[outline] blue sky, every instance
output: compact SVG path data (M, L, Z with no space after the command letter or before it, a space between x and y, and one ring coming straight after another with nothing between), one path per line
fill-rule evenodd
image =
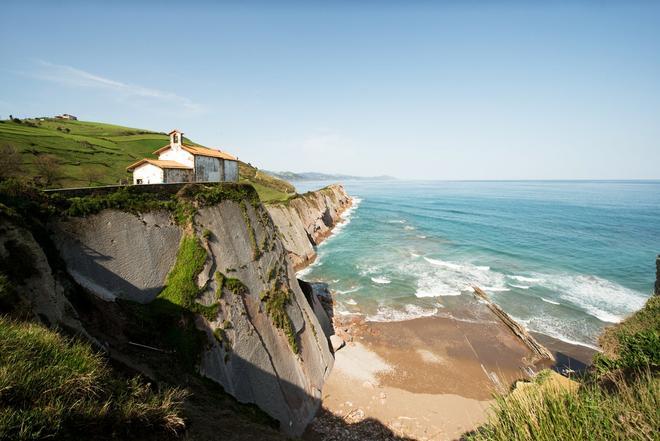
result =
M86 120L101 121L166 132L176 126L197 142L223 148L263 168L275 170L314 171L427 179L660 179L660 2L531 2L431 1L184 2L115 2L112 6L96 2L46 2L15 1L3 5L0 77L0 117L48 115L67 112Z

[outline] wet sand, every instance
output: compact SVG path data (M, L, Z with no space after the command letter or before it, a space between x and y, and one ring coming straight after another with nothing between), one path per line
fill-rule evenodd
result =
M338 333L350 342L337 352L335 365L323 389L323 411L311 425L305 438L319 440L350 439L390 439L453 440L484 423L494 394L507 392L517 380L529 378L530 374L552 364L547 362L535 365L530 361L534 355L509 329L485 310L485 306L472 304L469 311L455 312L450 317L430 317L398 322L371 322L335 323ZM591 357L588 348L577 347L552 339L542 338L554 353L571 354L571 359L587 361ZM337 419L343 421L338 430ZM342 434L336 431L351 428ZM359 424L366 420L372 424Z

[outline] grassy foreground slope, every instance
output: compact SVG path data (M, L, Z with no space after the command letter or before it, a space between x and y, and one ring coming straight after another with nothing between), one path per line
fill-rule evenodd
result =
M58 439L81 439L89 437L96 439L126 438L161 439L173 437L185 427L180 415L185 392L171 387L157 393L140 377L122 378L110 369L103 357L93 351L88 343L70 340L40 325L13 321L0 316L0 439L24 440L53 438Z
M128 165L144 157L155 158L153 152L169 142L168 134L114 125L94 122L47 119L25 119L21 120L0 120L0 147L8 146L20 152L22 167L21 176L31 179L40 175L36 163L39 156L50 155L57 159L60 177L52 187L74 187L118 184L122 179L130 182L131 176L125 170ZM253 184L264 201L277 200L285 200L295 194L295 188L287 182L264 173L241 161L240 166L240 175L241 181ZM191 144L197 143L186 139Z
M487 441L530 440L548 441L561 440L660 440L660 296L656 295L649 299L644 308L620 324L607 329L600 340L604 352L596 355L592 369L576 388L569 388L549 383L552 376L546 373L537 377L537 385L497 398L491 422L466 438L472 440Z

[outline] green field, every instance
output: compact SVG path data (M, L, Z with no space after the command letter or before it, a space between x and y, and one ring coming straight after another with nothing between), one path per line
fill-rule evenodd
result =
M152 152L169 143L168 134L145 130L94 122L48 119L0 120L0 148L9 146L20 153L21 165L20 177L27 179L37 178L40 174L36 165L40 156L49 155L57 159L58 178L48 187L80 187L117 184L121 182L131 182L131 175L126 172L126 166L142 158L155 158ZM241 181L253 183L263 201L285 200L295 194L295 189L287 182L270 176L246 164L240 163ZM197 143L186 139L191 144Z

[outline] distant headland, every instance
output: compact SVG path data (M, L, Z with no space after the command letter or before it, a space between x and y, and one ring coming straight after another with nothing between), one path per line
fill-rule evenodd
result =
M280 179L283 179L289 181L321 181L332 180L336 181L357 180L367 180L371 181L382 180L396 180L397 178L391 176L385 175L365 177L366 176L357 176L341 174L330 174L315 172L299 172L299 173L287 171L276 172L274 171L264 171L267 173Z

